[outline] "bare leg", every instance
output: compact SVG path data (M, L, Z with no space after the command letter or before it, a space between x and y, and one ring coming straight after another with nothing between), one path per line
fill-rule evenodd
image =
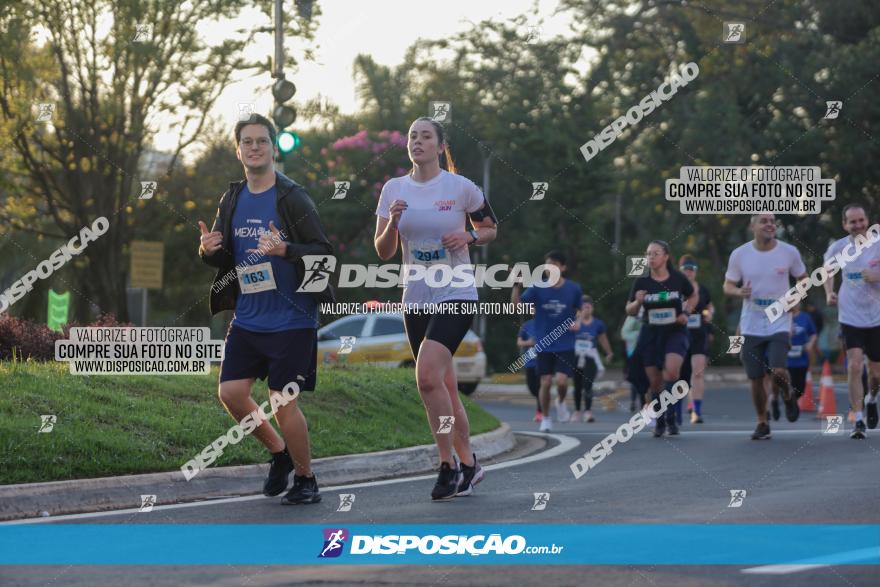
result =
M542 375L540 381L539 399L541 406L541 410L544 418L550 418L550 390L552 383L552 375Z
M296 474L302 476L311 476L311 471L310 467L311 461L309 435L306 419L299 407L296 398L287 404L278 408L275 417L283 435L294 465ZM273 390L269 393L281 393Z
M470 442L469 420L457 389L457 382L451 353L449 357L449 362L443 382L451 401L452 408L455 419L453 430L452 442L461 463L468 466L473 466L473 453Z
M869 378L869 388L866 392L876 400L879 390L880 392L880 362L876 362L868 360Z
M765 389L765 377L761 376L760 378L750 380L753 403L757 414L758 422L767 424L767 393Z
M251 387L256 379L246 379L225 381L219 385L218 392L219 399L226 409L236 422L240 422L250 413L260 408L251 396ZM273 454L284 450L285 446L284 442L268 420L260 419L260 423L252 434Z
M646 366L645 370L649 383L648 393L646 399L646 404L649 404L658 397L662 388L662 379L660 370L653 366Z
M786 368L773 368L773 381L776 394L777 392L777 397L780 397L784 400L790 397L793 392L792 392L790 384L790 374Z
M662 373L662 381L677 381L680 373L681 366L683 362L683 358L681 355L673 353L668 353L665 355L664 366Z
M705 382L704 372L707 365L707 355L692 355L691 360L692 367L691 388L692 399L697 400L702 400L704 396Z
M557 395L559 403L564 403L567 395L568 376L563 373L557 373L556 375Z
M416 377L418 389L425 407L430 429L437 445L441 463L446 461L450 466L454 465L452 450L452 434L445 432L437 432L441 423L441 418L454 416L452 402L443 382L445 374L444 368L451 362L451 355L446 347L436 341L425 339L421 343L416 364Z
M862 383L862 375L864 367L864 356L862 348L851 348L846 351L847 359L848 383L850 404L854 412L861 411L863 407L864 395L864 391Z

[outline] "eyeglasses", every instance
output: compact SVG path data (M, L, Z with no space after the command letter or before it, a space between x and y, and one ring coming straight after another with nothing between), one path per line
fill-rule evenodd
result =
M262 149L270 144L270 139L263 137L256 139L257 146ZM249 148L253 146L255 141L249 138L245 138L240 141L240 145L246 148Z

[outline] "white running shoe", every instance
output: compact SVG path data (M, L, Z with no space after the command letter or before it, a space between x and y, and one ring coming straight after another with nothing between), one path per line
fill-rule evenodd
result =
M541 421L539 429L540 432L548 432L552 431L552 419L548 417L544 417Z
M564 402L557 401L557 420L561 423L568 422L570 419L570 413L567 407Z

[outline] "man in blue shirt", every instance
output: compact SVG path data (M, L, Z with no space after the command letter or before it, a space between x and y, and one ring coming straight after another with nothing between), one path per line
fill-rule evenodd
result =
M219 269L211 288L210 304L213 315L223 310L235 310L227 335L220 375L219 397L228 412L239 422L259 408L251 395L251 388L256 379L268 379L270 396L289 390L314 390L317 350L317 299L326 299L326 294L297 293L305 271L303 255L331 255L332 248L323 230L313 202L303 188L273 168L276 132L271 122L261 115L253 115L235 126L236 156L243 164L246 181L232 183L221 199L211 232L200 220L201 237L199 253L204 262ZM262 491L266 496L276 496L287 488L289 473L294 472L293 486L282 500L283 504L318 503L321 499L316 480L311 470L309 435L306 421L295 398L276 407L275 417L283 436L279 436L268 420L261 419L252 433L272 454L270 470Z
M569 421L570 413L565 405L568 379L572 375L576 364L575 351L575 333L571 330L582 302L582 291L579 284L563 277L566 267L566 256L557 250L545 254L545 264L557 266L561 275L556 283L547 287L530 287L520 294L521 284L515 284L512 291L513 303L525 302L535 304L535 325L538 372L541 381L539 394L542 412L540 431L552 431L552 421L550 414L550 391L555 373L557 386L557 419L561 422Z

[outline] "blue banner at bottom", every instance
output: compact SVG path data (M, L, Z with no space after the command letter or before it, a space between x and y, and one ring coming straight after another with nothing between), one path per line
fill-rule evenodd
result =
M52 525L0 525L0 564L9 565L169 565L192 564L200 565L409 564L531 564L642 565L696 565L845 564L880 565L880 525L426 525L149 525L52 524Z

